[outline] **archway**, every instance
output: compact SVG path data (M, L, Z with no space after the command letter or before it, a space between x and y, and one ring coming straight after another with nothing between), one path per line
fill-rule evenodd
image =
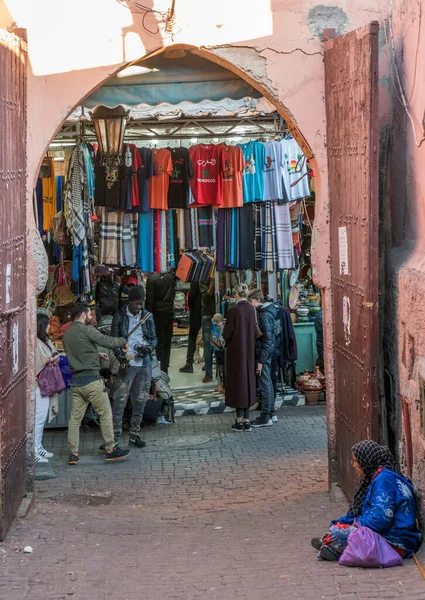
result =
M258 81L251 76L221 57L216 55L212 51L187 45L177 45L172 48L187 50L202 58L214 63L229 70L248 83L273 104L277 111L285 120L295 137L307 156L311 159L316 178L316 200L318 205L320 205L320 183L321 179L319 170L316 168L317 164L312 154L312 151L296 124L294 116L290 112L284 105L263 82ZM100 84L94 88L90 89L79 104L83 104L85 99L89 97L93 92L115 76L118 72L137 63L140 64L145 60L163 52L163 48L156 53L152 53L139 60L128 63L113 73ZM51 140L56 137L52 135ZM40 165L42 160L41 156ZM324 236L322 235L322 241Z

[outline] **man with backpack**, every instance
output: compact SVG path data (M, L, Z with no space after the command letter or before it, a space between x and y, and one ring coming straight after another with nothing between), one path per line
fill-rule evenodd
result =
M129 352L125 357L120 352L116 353L122 365L118 378L117 386L114 393L112 406L115 442L117 443L122 433L122 423L124 411L129 397L131 398L132 408L130 427L129 444L142 449L146 444L140 437L140 428L143 417L144 408L148 400L152 377L151 355L157 344L157 339L154 320L152 314L143 308L145 295L143 286L139 285L131 288L128 295L128 305L117 312L112 320L111 335L115 337L124 337L127 341Z
M256 339L255 350L255 355L257 366L258 386L261 394L262 406L262 413L256 420L251 423L253 428L265 427L269 427L273 425L272 414L274 410L275 397L271 374L271 367L275 346L275 323L277 314L276 305L272 302L264 302L264 297L261 289L256 289L251 292L248 297L250 302L258 312L258 325L262 335Z

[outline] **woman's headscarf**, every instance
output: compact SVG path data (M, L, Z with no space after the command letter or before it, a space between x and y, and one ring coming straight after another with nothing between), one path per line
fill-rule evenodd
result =
M394 458L390 450L385 446L380 445L372 440L367 440L357 443L352 447L352 451L357 461L363 470L365 474L361 480L356 490L353 501L348 510L356 516L361 514L363 502L374 475L379 467L385 467L397 473L401 473L396 466Z

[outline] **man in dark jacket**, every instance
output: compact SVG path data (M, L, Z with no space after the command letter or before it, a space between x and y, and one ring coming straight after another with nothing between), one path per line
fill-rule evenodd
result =
M268 427L273 425L272 416L275 398L273 385L271 375L271 365L275 347L275 322L277 314L276 307L273 302L264 302L264 298L261 290L257 289L252 291L249 295L249 300L258 312L258 326L262 333L261 337L257 338L255 348L255 356L257 364L258 386L261 394L262 404L262 415L252 422L252 427L256 428L261 427Z
M187 351L186 364L178 370L183 373L193 373L193 361L196 345L197 337L202 324L202 315L201 298L202 296L198 282L191 282L188 298L188 304L190 313L189 318L189 324L188 347Z
M111 336L126 338L129 350L127 358L118 352L116 354L122 362L128 359L128 365L123 373L118 376L118 384L114 393L112 410L115 442L119 441L122 431L122 419L129 395L132 405L132 411L130 427L129 443L140 449L147 444L140 438L140 428L146 403L148 399L152 378L151 355L157 344L157 340L154 321L151 313L143 309L144 297L144 286L136 286L130 289L128 296L129 304L116 313L112 321Z
M148 277L146 288L146 301L145 306L147 310L153 314L158 341L156 354L162 371L168 374L173 333L174 311L174 305L176 286L176 279L174 270L164 274L154 274Z

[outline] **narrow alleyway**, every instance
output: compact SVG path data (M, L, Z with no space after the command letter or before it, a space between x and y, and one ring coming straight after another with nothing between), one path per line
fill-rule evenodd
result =
M147 427L144 433L149 446L144 450L133 450L129 462L118 464L104 464L98 446L101 442L100 433L84 435L84 455L79 466L67 466L66 432L46 432L46 447L55 451L54 466L58 479L37 483L37 504L28 518L15 521L5 543L0 544L0 600L150 600L210 598L219 600L318 599L370 600L381 598L425 600L425 583L413 561L391 571L365 571L317 561L309 539L323 532L330 519L343 513L346 506L329 503L327 492L326 432L323 406L281 409L278 424L270 429L235 435L229 429L233 416L228 414L180 418L174 426ZM26 545L33 546L32 555L22 551Z

